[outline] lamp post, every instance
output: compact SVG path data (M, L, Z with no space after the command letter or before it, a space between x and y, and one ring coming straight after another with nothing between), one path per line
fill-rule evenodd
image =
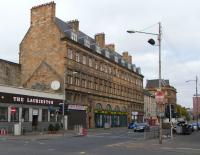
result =
M188 80L185 82L195 82L196 84L196 105L197 107L196 112L197 110L196 115L196 119L197 123L196 121L197 125L197 132L199 128L198 121L198 77L196 76L195 80Z
M127 33L140 33L150 35L155 35L157 36L158 44L157 46L159 47L159 91L161 91L161 37L162 33L161 28L161 24L160 22L158 23L159 27L159 32L157 33L152 33L140 31L136 31L128 30ZM162 117L160 112L160 125L159 129L160 127L159 131L160 129L159 139L159 143L162 144ZM153 39L149 39L148 42L149 44L154 45L155 45L155 41ZM162 109L161 107L160 109Z

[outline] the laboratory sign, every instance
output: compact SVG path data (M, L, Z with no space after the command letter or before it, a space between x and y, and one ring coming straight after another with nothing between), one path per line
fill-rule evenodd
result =
M39 105L54 106L58 106L62 101L62 100L47 98L32 96L23 95L17 94L13 94L0 92L0 103L4 103L17 104L22 104Z

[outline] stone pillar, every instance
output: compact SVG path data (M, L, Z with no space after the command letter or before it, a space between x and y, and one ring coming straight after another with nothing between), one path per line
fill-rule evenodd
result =
M42 122L42 109L40 107L38 117L38 122Z
M8 109L8 122L12 121L11 120L11 106L9 106Z
M22 122L22 107L19 107L19 122Z
M32 122L33 116L33 108L31 106L29 109L29 122Z

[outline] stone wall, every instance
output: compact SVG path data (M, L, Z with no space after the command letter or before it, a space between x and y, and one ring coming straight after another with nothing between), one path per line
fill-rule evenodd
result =
M11 62L3 60L0 59L0 84L6 85L19 86L20 84L20 65L16 63Z

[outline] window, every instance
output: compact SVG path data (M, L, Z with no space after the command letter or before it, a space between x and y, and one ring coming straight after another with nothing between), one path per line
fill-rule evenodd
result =
M118 57L116 55L114 58L116 63L118 63Z
M92 67L92 58L89 58L89 66Z
M78 52L76 52L75 57L75 61L80 62L80 56Z
M44 122L48 122L48 109L42 109L42 121Z
M76 33L75 32L71 32L71 39L77 42L78 38Z
M85 38L84 41L84 45L89 48L90 48L90 42L88 38Z
M29 108L22 108L22 117L24 120L24 122L28 122L29 120Z
M106 110L111 111L112 111L112 108L110 104L107 104L106 109Z
M95 109L100 110L102 110L102 105L99 103L97 103Z
M109 51L106 50L105 52L105 56L108 58L110 58L110 54Z
M99 62L95 61L95 69L98 70L98 63Z
M68 49L67 53L67 57L70 59L73 59L73 51L70 49Z
M6 107L0 107L0 122L4 121L8 121L8 108Z
M83 64L86 65L86 57L87 56L83 55Z
M19 108L16 108L15 106L16 112L14 112L12 113L11 111L11 122L15 122L19 121Z
M100 54L101 54L101 50L99 46L96 45L96 52Z

